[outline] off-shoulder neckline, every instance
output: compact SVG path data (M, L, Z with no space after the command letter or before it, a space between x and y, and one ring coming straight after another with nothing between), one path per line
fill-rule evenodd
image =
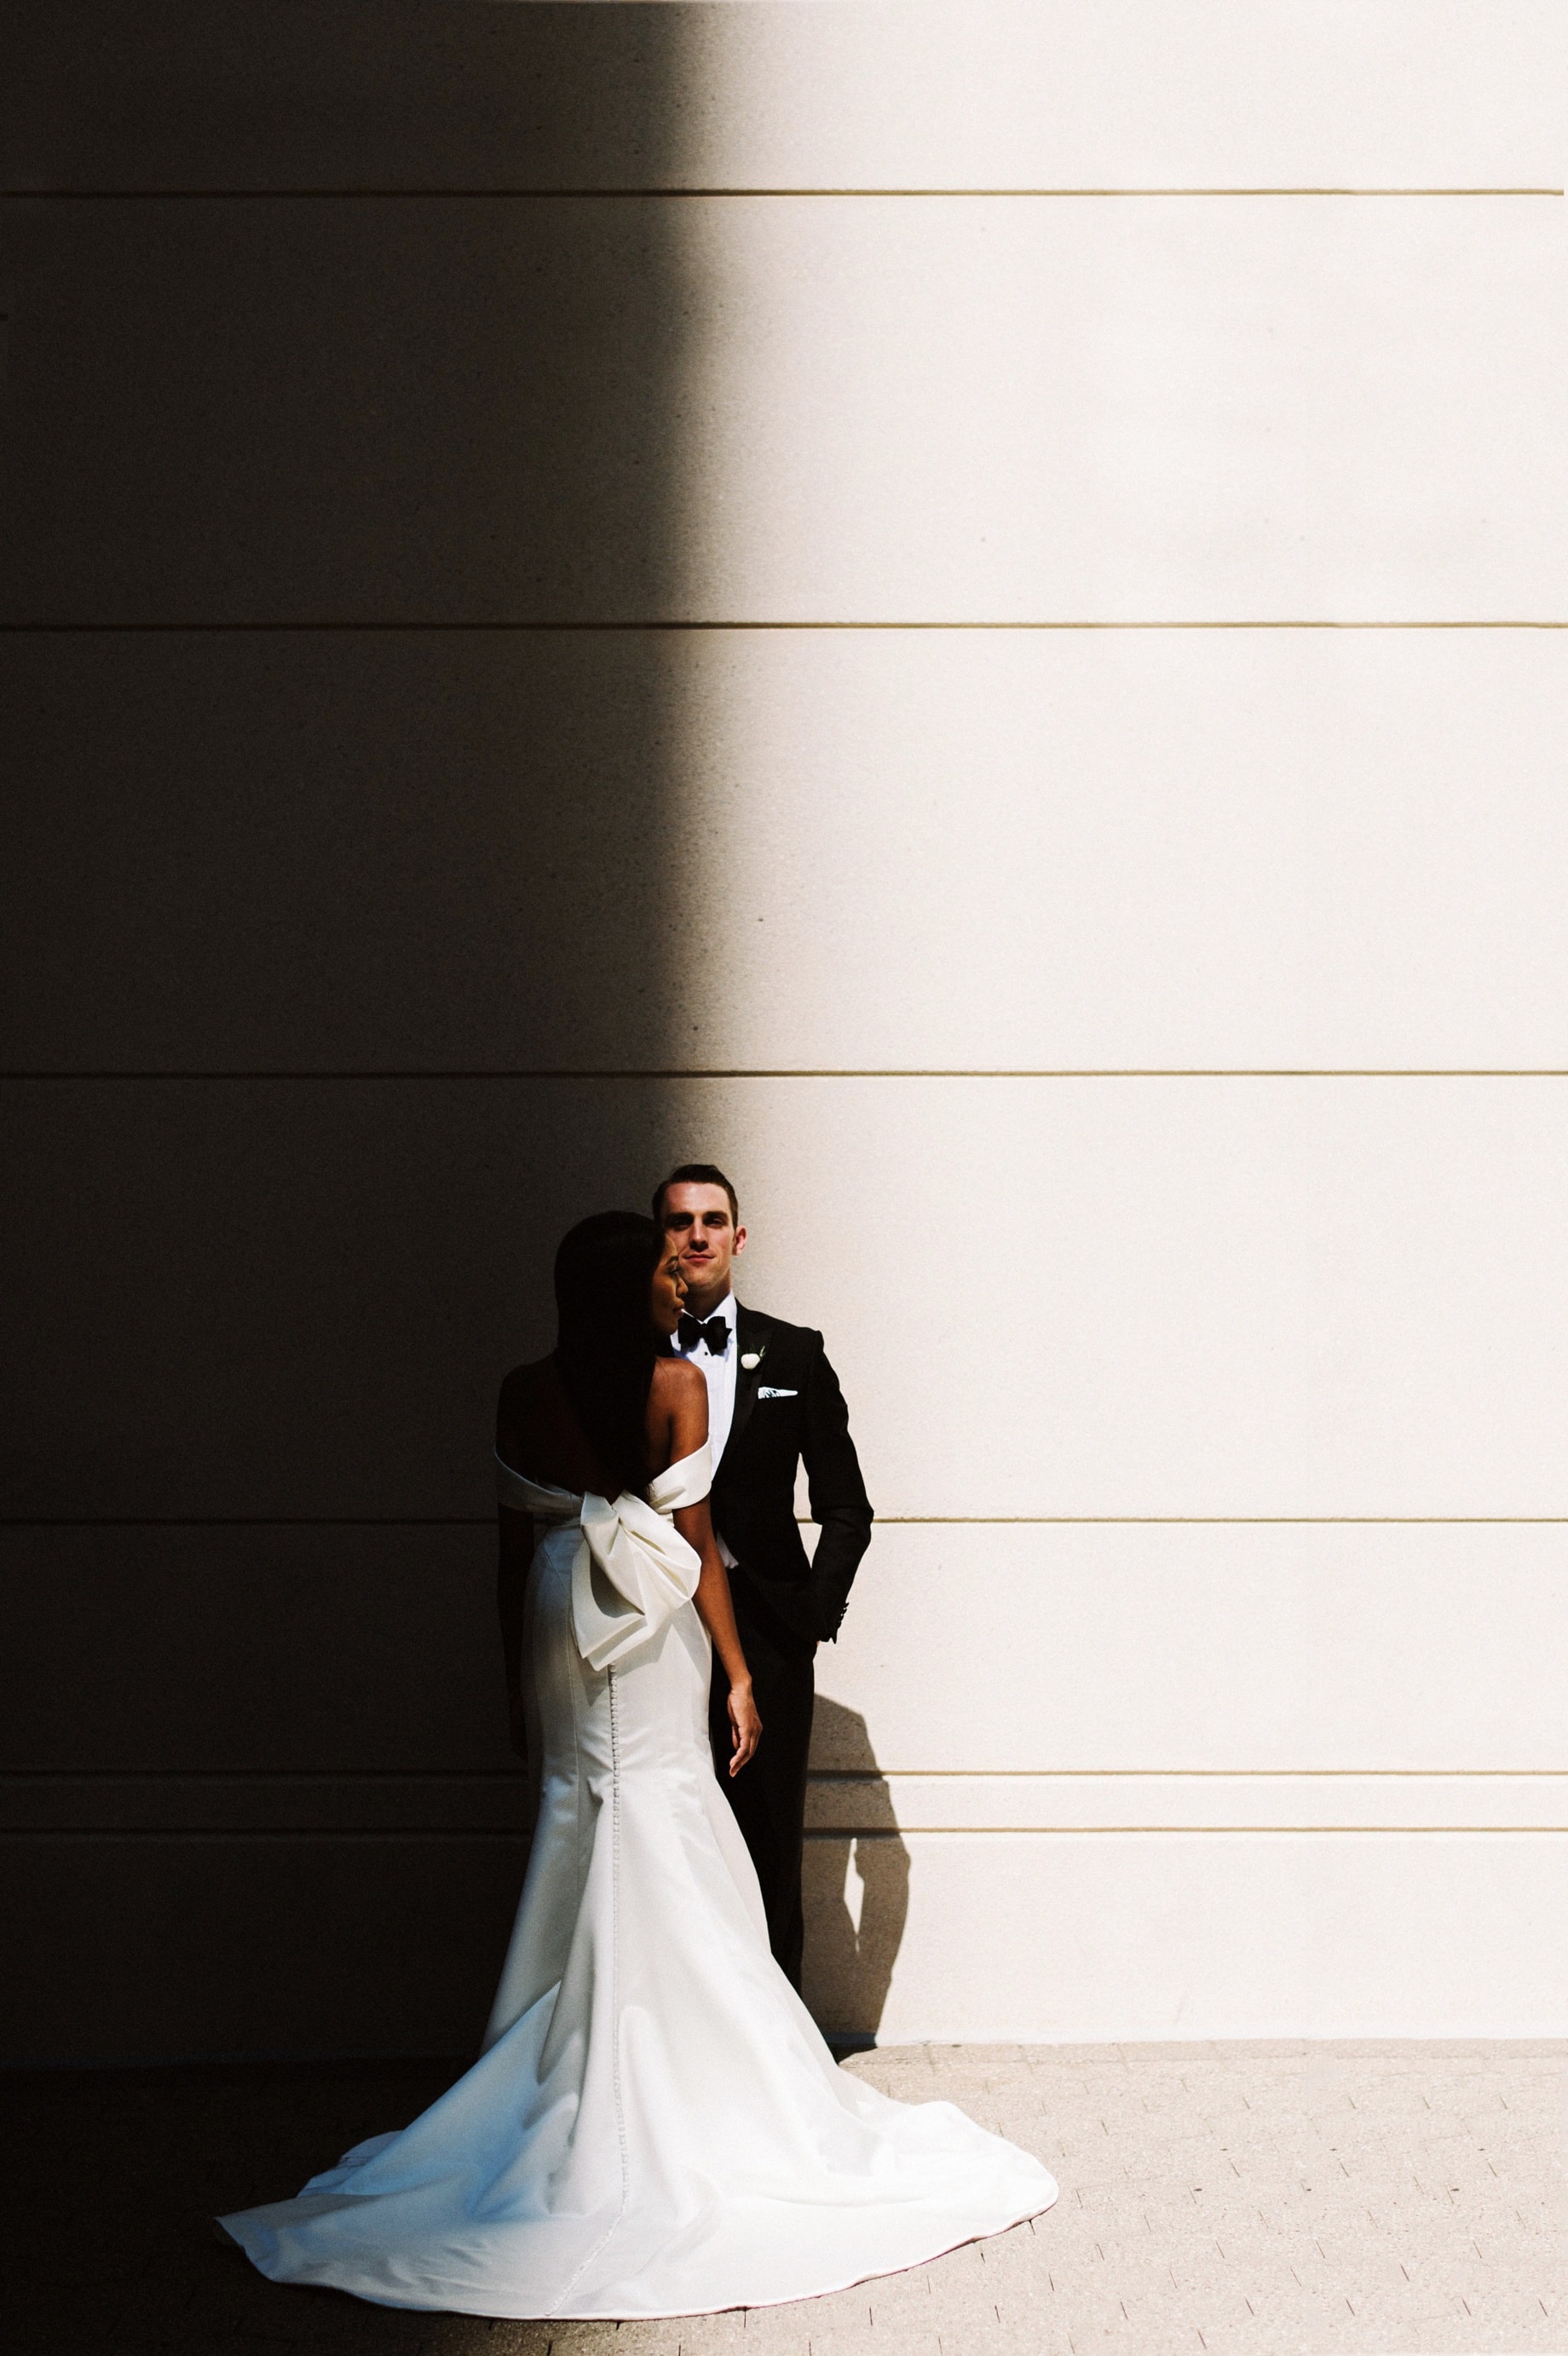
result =
M591 1492L577 1493L558 1485L546 1483L535 1476L519 1471L510 1465L496 1449L494 1452L497 1463L511 1477L555 1496L580 1500ZM709 1442L705 1440L698 1449L673 1462L661 1472L650 1476L650 1488L693 1463L709 1449Z

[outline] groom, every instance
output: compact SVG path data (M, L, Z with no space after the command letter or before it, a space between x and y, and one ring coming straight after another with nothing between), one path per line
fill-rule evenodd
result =
M739 1305L731 1289L732 1261L746 1245L733 1185L712 1163L686 1163L656 1190L652 1215L678 1249L688 1290L673 1348L701 1367L708 1383L714 1475L710 1508L764 1733L756 1756L737 1778L725 1772L731 1747L725 1682L716 1675L710 1696L710 1736L721 1782L760 1876L773 1955L797 1989L801 1982L803 1928L801 1874L807 1760L814 1704L813 1658L817 1642L835 1638L873 1519L848 1428L847 1406L818 1333ZM806 1466L812 1517L821 1529L814 1558L808 1559L794 1512L798 1461Z

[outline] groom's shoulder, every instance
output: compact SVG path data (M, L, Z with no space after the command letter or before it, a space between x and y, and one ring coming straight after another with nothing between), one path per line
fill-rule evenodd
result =
M738 1326L743 1333L742 1347L764 1344L770 1348L820 1349L824 1338L818 1330L787 1322L741 1303L738 1303Z

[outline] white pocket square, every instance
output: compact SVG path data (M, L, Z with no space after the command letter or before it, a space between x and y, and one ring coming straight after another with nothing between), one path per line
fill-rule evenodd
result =
M760 1386L755 1396L759 1400L767 1399L794 1398L799 1395L797 1390L763 1386Z

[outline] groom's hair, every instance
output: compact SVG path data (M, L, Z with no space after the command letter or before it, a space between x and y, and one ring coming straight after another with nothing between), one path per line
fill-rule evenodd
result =
M688 1162L676 1167L656 1188L652 1200L652 1214L656 1222L662 1227L665 1213L665 1195L669 1186L679 1183L705 1184L722 1188L728 1196L733 1223L738 1226L738 1199L734 1186L722 1171L711 1162Z

